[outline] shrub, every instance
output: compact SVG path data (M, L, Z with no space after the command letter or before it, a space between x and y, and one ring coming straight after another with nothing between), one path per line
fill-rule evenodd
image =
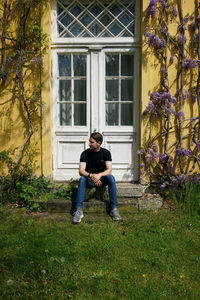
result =
M170 190L170 194L172 198L178 205L178 206L182 208L184 212L185 212L192 216L196 215L200 215L200 182L195 182L189 181L183 183L182 187L176 188L174 188Z

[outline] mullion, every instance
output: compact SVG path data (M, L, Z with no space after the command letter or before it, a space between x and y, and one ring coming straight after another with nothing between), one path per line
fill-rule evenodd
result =
M118 80L119 86L119 90L118 88L119 94L119 124L117 125L121 126L121 54L119 54L119 82Z
M71 104L72 106L72 126L74 126L74 71L73 64L74 66L73 62L74 56L75 55L71 54L71 87L72 91L71 95L72 99L71 98L72 104Z

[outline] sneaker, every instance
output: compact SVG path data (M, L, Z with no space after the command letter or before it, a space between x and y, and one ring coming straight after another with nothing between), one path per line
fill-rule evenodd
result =
M75 212L73 217L73 221L71 222L76 223L80 223L82 218L83 218L84 214L83 216L83 212L81 208L78 208Z
M121 217L119 213L117 208L114 208L112 209L110 214L112 218L114 221L119 220L121 220Z

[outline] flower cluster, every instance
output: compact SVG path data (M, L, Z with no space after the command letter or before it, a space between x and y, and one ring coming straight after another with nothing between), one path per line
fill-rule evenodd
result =
M159 1L164 9L165 7L166 9L167 4L165 0L159 0Z
M196 28L195 22L193 20L188 26L188 30L191 31L189 32L193 34L195 32Z
M187 38L184 36L180 34L178 36L178 42L179 44L183 44L183 42L186 43L187 42Z
M160 39L157 35L153 33L148 32L147 31L146 36L148 39L148 43L150 47L153 46L154 46L158 49L163 50L165 48L166 44L166 42L164 38L162 38Z
M186 70L190 70L196 68L198 66L199 60L193 60L192 58L188 58L184 60L183 65L183 66Z
M150 17L150 16L154 19L156 15L157 1L158 0L151 0L149 4L147 12L147 16Z
M176 18L178 15L178 10L177 12L176 6L173 5L171 8L172 10L172 20Z
M170 62L169 60L170 64L173 64L174 60L175 54L172 53L171 57L170 58Z
M144 111L143 114L144 115L150 114L151 115L156 119L159 117L160 117L167 114L171 114L176 115L176 113L172 106L177 104L177 100L174 96L173 98L169 92L160 91L158 92L153 92L151 95L151 97L147 107Z
M200 150L200 140L198 140L196 144L197 151L199 152Z
M177 156L178 155L180 157L187 157L185 156L189 157L192 157L192 151L191 150L179 147L178 147L175 152Z

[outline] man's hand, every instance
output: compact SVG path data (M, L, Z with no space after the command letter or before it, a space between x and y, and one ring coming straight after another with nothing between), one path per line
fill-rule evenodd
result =
M101 180L100 182L101 175L97 174L91 174L90 177L93 182L95 185L95 186L100 187L102 184Z

